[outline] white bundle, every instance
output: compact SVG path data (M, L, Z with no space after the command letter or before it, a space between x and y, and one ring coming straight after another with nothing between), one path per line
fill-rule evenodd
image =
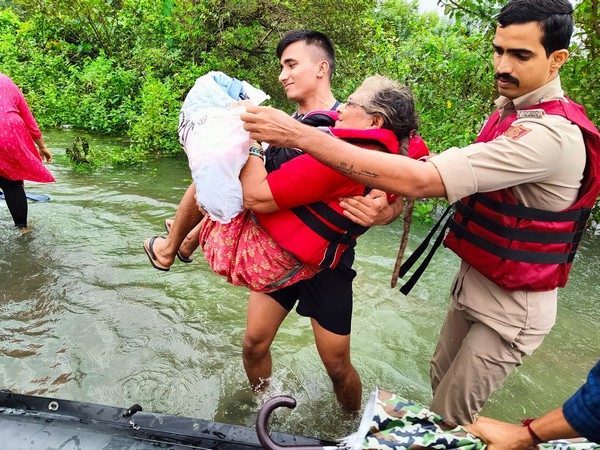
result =
M244 105L229 109L230 105L240 100L227 93L228 86L256 105L269 98L267 94L243 81L236 80L220 72L210 72L198 79L186 97L180 113L179 124L179 138L188 157L189 165L195 185L197 202L209 215L214 220L224 223L228 223L243 210L242 188L239 179L239 174L247 159L250 142L248 133L244 130L240 115L245 109Z

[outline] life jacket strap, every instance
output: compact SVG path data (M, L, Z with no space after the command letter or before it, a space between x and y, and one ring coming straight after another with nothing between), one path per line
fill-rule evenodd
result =
M404 285L400 288L400 292L407 296L418 280L422 275L430 262L433 256L443 241L450 221L454 218L449 213L453 210L453 205L449 205L446 209L423 241L400 267L399 277L403 277L412 267L423 254L426 250L430 242L435 235L439 227L442 226L437 237L425 258Z
M461 202L457 202L457 212L463 216L468 215L470 221L491 232L501 238L525 242L549 244L561 244L578 242L584 230L580 226L576 231L566 232L532 231L505 226L491 220L473 210L473 208ZM581 210L578 210L576 215L571 215L577 217L576 223L586 222L592 209L585 208ZM463 238L466 231L466 225L463 220L452 229L458 237ZM553 220L550 222L557 222Z
M587 220L591 208L586 208L563 211L551 211L529 207L519 204L513 204L498 202L485 195L475 194L471 196L484 206L497 212L502 215L544 222L574 222L582 220Z
M323 261L320 263L320 267L326 268L331 266L335 261L338 248L341 245L349 246L360 235L367 231L368 227L360 226L336 211L324 202L319 201L310 204L291 208L291 210L301 221L322 238L330 243L327 247ZM342 232L334 230L329 224L346 231Z

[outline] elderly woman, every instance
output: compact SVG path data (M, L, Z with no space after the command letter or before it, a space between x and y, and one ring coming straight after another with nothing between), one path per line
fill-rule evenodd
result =
M291 152L285 152L284 161L269 161L268 166L279 167L268 174L264 162L264 151L258 143L249 149L249 159L241 173L245 211L227 224L214 221L207 216L203 219L200 242L206 258L213 272L226 277L231 284L245 286L256 292L270 292L311 277L323 268L336 266L343 251L354 243L355 239L367 230L345 217L339 204L339 197L365 194L368 188L325 166L309 155L299 152L289 161ZM425 156L409 149L409 142L417 127L417 122L413 97L408 89L385 77L375 76L366 79L363 83L338 110L334 127L322 127L323 131L342 139L354 142L366 149L418 157Z
M15 225L23 232L29 231L27 227L27 201L22 180L38 182L55 182L54 178L42 163L44 157L48 163L52 160L52 156L47 148L41 133L21 91L9 77L0 72L0 187L4 193L7 205Z

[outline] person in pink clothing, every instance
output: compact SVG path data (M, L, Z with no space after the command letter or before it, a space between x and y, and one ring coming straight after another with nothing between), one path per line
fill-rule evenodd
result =
M9 77L0 72L0 188L4 193L7 205L16 227L24 231L28 231L27 224L28 207L23 182L27 180L35 182L55 182L54 178L43 164L43 159L51 163L52 156L45 143L41 133L21 91Z

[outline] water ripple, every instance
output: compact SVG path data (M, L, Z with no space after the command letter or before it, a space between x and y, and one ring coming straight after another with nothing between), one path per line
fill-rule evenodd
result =
M45 185L26 183L28 191L51 195L51 202L28 204L32 233L24 237L11 226L6 208L0 202L0 358L0 386L17 391L127 407L139 402L145 410L212 419L253 426L258 405L269 395L284 394L295 396L299 405L293 410L277 411L271 428L333 439L354 432L359 418L344 412L336 402L330 382L315 347L310 321L293 313L284 321L273 345L273 377L268 392L258 398L250 391L240 355L248 294L246 290L230 286L210 271L199 252L193 265L176 262L167 274L151 268L141 245L147 236L164 233L163 220L172 215L190 179L185 160L152 161L141 167L124 170L101 169L91 173L75 173L65 163L64 148L72 144L73 133L49 133L47 141L57 158L49 167L59 182ZM358 240L351 358L363 381L363 400L378 385L425 404L430 400L429 362L447 306L449 285L459 261L446 249L440 249L409 297L388 286L402 228L400 221L387 227L375 227ZM574 264L569 285L559 293L559 316L554 330L490 400L484 413L507 421L519 416L534 416L561 403L559 398L574 390L600 355L600 313L595 300L600 284L600 236L585 236ZM431 226L413 224L406 256L416 248ZM530 414L515 415L525 409Z

